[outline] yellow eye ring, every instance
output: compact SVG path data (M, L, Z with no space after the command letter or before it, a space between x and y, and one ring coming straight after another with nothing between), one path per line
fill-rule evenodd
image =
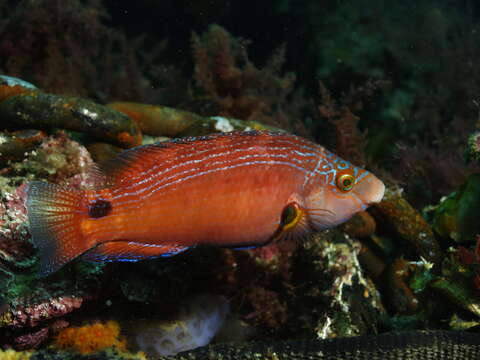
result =
M354 176L350 174L344 174L339 176L338 176L336 180L336 185L339 190L343 192L347 192L353 189L356 180Z

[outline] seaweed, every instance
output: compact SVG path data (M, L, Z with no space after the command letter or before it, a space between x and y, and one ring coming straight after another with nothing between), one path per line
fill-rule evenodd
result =
M250 61L247 51L248 41L234 37L226 30L218 25L211 25L201 36L195 33L192 34L192 46L195 63L194 73L197 87L201 89L204 95L198 97L211 107L203 109L202 114L217 115L245 120L254 120L289 130L295 127L295 122L299 122L299 113L306 103L300 94L293 95L295 75L291 73L281 74L286 51L284 46L276 50L268 62L263 68L259 69Z
M108 15L100 0L74 0L70 1L52 0L29 1L23 0L5 11L3 19L0 23L0 69L10 75L27 79L47 91L57 93L92 97L105 101L122 98L137 99L141 97L144 90L142 80L134 50L123 33L105 25Z

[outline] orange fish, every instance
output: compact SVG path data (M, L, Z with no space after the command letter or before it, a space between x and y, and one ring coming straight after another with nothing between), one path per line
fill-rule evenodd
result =
M184 138L126 150L115 159L103 164L97 171L104 180L103 186L93 190L77 190L37 181L31 182L28 187L27 205L30 233L41 254L41 275L48 275L80 255L89 260L98 261L132 261L161 256L171 256L200 244L240 248L259 246L291 236L298 237L310 232L331 227L347 220L354 214L381 200L384 193L384 184L372 174L351 164L316 144L295 135L265 131L249 131Z

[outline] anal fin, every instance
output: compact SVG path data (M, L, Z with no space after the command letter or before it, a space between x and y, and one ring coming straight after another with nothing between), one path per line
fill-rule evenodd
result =
M264 245L245 245L247 246L231 247L232 250L246 250L255 249Z
M186 247L173 244L151 244L135 242L124 240L120 241L112 241L103 243L93 248L82 256L84 260L96 262L128 261L133 262L151 258L162 257L168 257L176 255L189 249Z

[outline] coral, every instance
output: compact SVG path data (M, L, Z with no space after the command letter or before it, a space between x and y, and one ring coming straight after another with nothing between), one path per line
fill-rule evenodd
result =
M84 299L76 297L60 297L58 298L52 298L45 302L36 304L31 306L20 305L7 311L2 314L2 320L0 324L15 327L34 327L47 320L51 320L68 314L81 306L84 300Z
M288 319L289 309L287 299L292 293L291 277L292 271L292 257L300 243L293 239L283 241L247 251L222 250L223 255L220 259L219 267L223 271L212 273L219 285L225 293L237 300L234 305L241 306L241 318L250 324L269 331L282 331Z
M73 141L64 132L60 132L55 135L44 139L38 148L27 153L25 161L13 163L6 167L0 179L0 225L0 268L10 275L0 278L0 288L5 290L4 295L9 301L25 293L34 281L24 271L35 271L36 259L34 250L29 240L26 218L26 209L24 205L26 197L26 182L36 177L45 178L51 181L77 187L90 185L90 178L87 173L92 164L90 156L84 147ZM30 294L37 293L30 290ZM35 287L36 290L43 287Z
M44 139L39 147L27 153L24 161L7 164L0 176L0 291L2 295L0 321L1 342L17 349L29 349L37 347L41 344L60 328L68 325L64 317L81 307L87 299L93 299L98 292L99 267L86 264L77 264L76 272L78 278L68 273L61 274L55 278L45 279L38 279L36 275L37 258L34 248L29 240L24 202L26 197L26 182L36 177L44 178L73 187L88 186L90 180L86 170L93 164L90 156L84 147L73 141L64 132L60 132Z
M376 332L381 314L386 314L380 299L380 295L370 280L364 276L357 256L361 248L360 244L335 230L329 230L313 236L303 245L295 255L292 285L295 290L294 295L289 300L289 326L294 328L296 332L311 334L315 333L318 338L325 338L351 336ZM311 309L308 313L296 312L298 308Z
M318 333L326 336L362 334L377 328L378 314L384 311L379 295L372 282L363 275L357 257L361 247L359 243L345 238L338 230L317 234L304 242L285 241L245 252L224 250L220 263L217 259L219 271L213 272L217 279L216 285L233 298L232 308L238 307L242 320L257 329L257 333L251 335L255 338L263 339L260 334L286 338L297 337L301 334L308 337Z
M68 322L57 318L62 317L79 308L84 300L80 298L52 298L47 301L29 306L23 305L10 306L6 305L0 316L0 328L4 329L4 334L11 333L7 338L1 340L20 350L37 348L42 343L53 333L64 327L68 326Z
M78 327L69 327L60 331L55 338L54 343L55 346L61 349L69 349L84 354L89 354L103 350L109 347L116 347L120 349L125 349L126 343L120 336L120 325L112 320L106 323L97 323L85 325Z
M16 350L32 349L36 348L43 342L48 338L49 332L49 327L45 327L38 330L35 330L30 333L16 337L14 341L14 346Z
M245 120L255 120L288 130L292 128L293 122L298 120L298 115L290 114L290 119L287 115L287 100L292 91L295 78L291 73L281 76L280 71L284 61L284 48L280 48L263 69L257 69L253 63L249 60L246 49L247 44L246 40L236 39L223 28L218 25L211 25L206 33L199 37L195 32L192 36L192 44L195 62L195 78L197 86L205 92L206 100L215 107L206 111L210 115L217 115Z
M27 155L26 161L16 163L11 166L19 173L27 172L30 176L34 175L38 178L44 179L56 183L60 183L78 174L85 174L93 164L93 162L87 150L77 142L72 140L65 132L57 132L55 135L48 137L41 143L39 147Z
M2 306L2 312L0 316L0 326L6 338L1 337L2 342L18 349L30 349L37 346L60 328L64 327L69 324L63 320L65 316L80 308L84 304L85 300L94 298L98 292L98 284L94 281L98 279L99 272L88 269L82 270L80 265L77 271L79 278L74 281L70 280L68 274L64 274L48 281L38 279L32 272L31 265L25 269L15 269L0 279L0 286L5 302Z
M32 245L27 242L28 237L28 233L26 221L27 217L24 202L26 195L26 184L21 180L0 176L0 260L0 270L4 270L7 274L14 268L18 269L32 266L35 262L32 258L34 253ZM6 280L0 276L0 288L2 288L2 283ZM21 186L16 186L19 182Z
M66 305L63 309L60 303L63 299L51 300L57 308L45 306L35 306L25 309L20 306L15 309L7 307L0 316L0 328L5 329L4 333L6 337L1 340L18 350L25 350L37 348L52 334L65 327L68 326L68 322L64 320L54 320L56 316L62 316L74 310Z
M0 270L3 270L7 272L13 270L9 267L19 266L20 267L27 266L32 263L27 260L34 255L33 247L28 242L24 241L17 241L21 239L16 239L9 234L7 234L13 230L10 228L1 229L0 236Z

